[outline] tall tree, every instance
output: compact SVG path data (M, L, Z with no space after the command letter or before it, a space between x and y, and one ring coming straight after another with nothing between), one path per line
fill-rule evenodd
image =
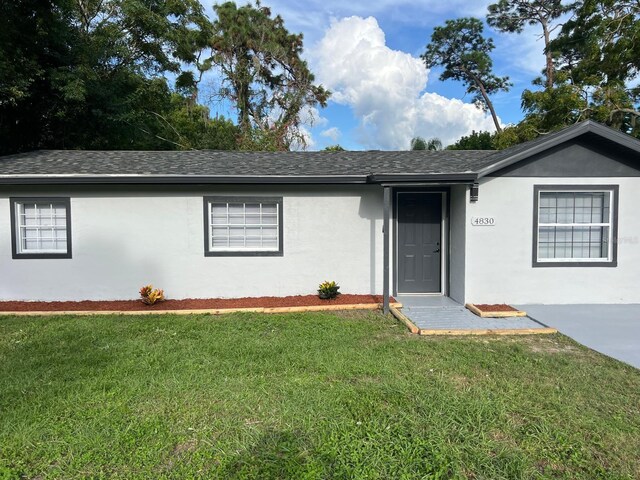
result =
M457 142L447 147L448 150L494 150L493 139L494 136L491 132L483 131L476 132L474 129L470 135L461 137Z
M546 64L545 70L546 80L546 88L552 88L554 84L554 57L552 49L550 48L551 34L559 25L552 22L573 8L569 5L563 5L561 0L500 0L496 3L488 6L487 24L503 32L521 33L526 25L539 25L542 30L542 36L544 40Z
M444 26L435 28L425 52L421 57L424 61L427 68L441 66L445 68L439 78L443 81L449 79L460 81L465 85L467 93L473 94L476 101L485 108L489 110L498 133L502 130L490 96L500 91L508 91L511 85L508 78L496 76L492 71L493 67L492 61L489 55L494 48L493 39L483 37L483 25L480 20L473 18L462 18L454 20L447 20Z
M213 52L212 62L221 70L223 86L220 92L221 96L232 102L237 110L239 127L245 137L272 138L278 149L288 149L294 137L301 141L302 137L299 128L303 111L308 107L325 106L330 94L323 86L314 84L314 76L301 56L303 45L303 34L292 34L285 27L283 19L278 15L272 18L270 8L263 7L258 3L237 7L233 1L214 6L218 18L214 21Z
M173 107L171 93L165 75L170 74L179 75L185 64L193 63L197 49L194 35L200 35L211 26L199 2L194 0L21 0L0 3L0 151L5 153L34 148L181 148L162 134L166 124L163 119Z
M439 138L435 137L428 139L428 140L420 136L412 138L410 145L410 150L421 150L436 151L444 149L442 143Z
M640 70L640 2L636 0L584 0L577 3L574 17L565 23L559 37L552 42L552 47L561 53L559 61L561 69L566 72L572 83L579 86L589 94L589 102L586 108L611 126L629 132L633 130L638 134L637 119L640 114L637 107L640 100L640 88L636 86Z
M636 86L640 67L640 48L636 40L640 32L640 2L636 0L585 0L576 3L573 17L565 23L557 38L552 41L550 48L557 53L556 62L557 66L554 87L536 91L525 90L522 95L522 107L526 115L515 136L503 136L502 141L520 141L527 138L531 132L546 133L585 119L593 119L630 134L640 137L639 107L640 91Z

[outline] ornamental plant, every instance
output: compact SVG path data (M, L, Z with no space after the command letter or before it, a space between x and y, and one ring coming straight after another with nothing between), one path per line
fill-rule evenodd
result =
M319 298L324 299L334 299L340 294L339 289L339 285L337 285L335 281L323 281L319 286L318 290L318 294Z
M147 305L153 305L156 303L161 302L165 300L164 293L162 289L154 289L152 285L146 285L141 288L139 292L143 303Z

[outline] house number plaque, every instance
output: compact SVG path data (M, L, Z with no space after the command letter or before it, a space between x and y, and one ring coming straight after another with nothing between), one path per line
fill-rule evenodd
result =
M474 226L495 226L495 218L490 216L486 216L482 217L472 217L471 220L471 224Z

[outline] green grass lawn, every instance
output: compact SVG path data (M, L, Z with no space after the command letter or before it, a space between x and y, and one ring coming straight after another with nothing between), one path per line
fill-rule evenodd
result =
M305 479L328 478L473 478L477 479L594 478L640 478L640 371L586 349L560 335L544 336L453 338L422 338L410 335L394 321L374 312L275 315L241 314L221 316L113 316L30 318L0 317L0 479L15 478L286 478Z

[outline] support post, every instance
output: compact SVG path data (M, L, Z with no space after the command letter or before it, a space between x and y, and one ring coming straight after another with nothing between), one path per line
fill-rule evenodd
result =
M383 188L383 310L384 314L388 314L390 310L390 290L389 286L390 280L389 276L390 266L390 259L389 255L390 245L390 222L391 200L391 187L385 186Z

